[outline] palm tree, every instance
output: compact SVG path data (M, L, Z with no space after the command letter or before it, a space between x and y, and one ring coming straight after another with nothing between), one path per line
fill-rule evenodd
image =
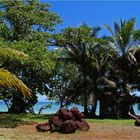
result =
M70 61L71 61L78 65L81 68L79 69L82 73L83 77L83 82L84 88L83 92L84 100L84 113L87 114L88 114L88 105L87 100L88 102L89 95L92 91L93 103L93 110L94 114L91 115L94 115L95 113L97 100L98 88L98 80L101 74L105 69L105 65L106 65L110 54L109 53L110 50L109 49L105 44L107 45L107 41L106 41L103 39L97 38L97 34L100 29L98 26L98 28L96 27L92 29L85 24L84 24L77 28L72 28L70 27L65 29L63 33L58 36L56 44L57 46L61 46L65 48L66 50L67 58L65 55L63 59L63 60ZM90 85L90 90L89 87L89 80L91 84Z
M120 26L118 23L114 22L114 31L107 25L104 26L110 31L112 35L111 38L110 43L111 49L112 47L114 51L113 66L113 74L112 79L114 76L115 83L116 81L117 89L115 89L121 93L123 93L127 95L125 96L129 96L129 88L128 90L129 81L131 74L134 69L137 65L137 60L135 56L135 54L138 49L138 42L134 37L135 18L133 18L129 20L128 21L120 19ZM128 108L127 106L126 112L128 113L129 106ZM123 115L126 116L127 114Z
M120 22L120 26L118 23L114 22L114 33L112 30L109 26L105 24L104 26L111 32L112 36L112 42L110 42L110 46L112 46L114 50L115 51L117 56L124 57L126 57L126 54L129 55L129 50L130 52L131 46L132 48L134 44L135 46L136 41L133 36L134 29L135 25L135 18L133 18L127 21L125 19L124 22L121 18Z
M84 24L77 28L73 28L71 27L64 29L64 31L62 33L55 37L56 41L56 46L59 46L64 47L65 52L66 55L61 58L61 60L70 61L78 65L80 71L82 72L83 82L84 87L83 88L82 93L84 100L84 113L87 114L88 112L88 103L87 105L88 96L86 82L87 72L87 63L88 59L87 52L87 47L85 43L85 42L89 42L89 36L91 36L91 28L90 28L86 25Z
M16 63L17 66L17 63L23 63L21 62L28 59L28 56L22 52L9 48L5 47L0 47L0 87L16 89L20 91L20 93L22 93L24 97L30 97L31 93L30 95L30 89L18 78L13 74L8 71L9 70L4 69L7 65L10 66L8 65L13 65L13 63Z
M111 67L110 60L111 60L114 53L113 53L112 49L108 47L108 42L106 42L106 39L103 43L102 41L103 41L102 39L98 39L98 42L92 44L88 50L88 55L91 60L91 63L88 64L88 74L91 79L93 82L92 91L91 89L93 96L92 94L93 100L93 106L91 111L91 115L94 116L95 114L96 109L97 105L97 100L98 100L101 93L98 92L106 85L111 86L109 87L114 88L116 86L114 82L108 79L108 72Z

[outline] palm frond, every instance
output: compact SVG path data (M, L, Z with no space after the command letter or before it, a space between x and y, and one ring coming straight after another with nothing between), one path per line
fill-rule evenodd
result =
M121 33L121 31L120 27L116 21L114 22L115 32Z
M132 20L128 21L125 25L124 27L123 25L122 34L123 42L123 46L126 46L131 40L130 41L131 37L132 33L133 33L135 22L135 20Z
M116 51L119 52L120 55L123 56L124 56L127 51L128 51L135 41L133 35L135 23L135 18L133 18L129 20L128 21L120 19L120 26L118 23L114 22L114 31L113 33L112 29L107 25L104 26L112 33L114 41L113 43L115 47L113 48L116 48Z
M106 24L104 24L104 27L108 30L109 30L112 35L114 36L114 34L111 28Z
M137 63L140 63L140 44L135 50L135 54L134 55L137 61Z
M104 78L104 80L105 84L111 87L115 87L114 88L116 87L116 83L113 81L106 78Z
M24 53L20 51L17 51L17 50L6 47L0 47L0 66L4 64L5 63L10 63L8 64L13 63L21 62L22 60L26 60L30 57Z
M128 52L127 57L127 58L131 64L137 64L137 61L134 55L130 52Z
M81 58L83 51L81 48L73 43L71 45L67 45L66 48L68 52L68 55L72 58L78 63L81 61Z
M140 30L136 30L135 32L134 30L134 39L136 40L140 40Z
M20 91L20 93L22 93L24 97L29 97L31 93L30 94L30 89L19 79L13 74L6 70L1 68L0 71L0 86L7 88L9 88L16 89Z
M92 28L92 31L91 36L93 37L97 37L97 35L101 29L101 27L96 26Z

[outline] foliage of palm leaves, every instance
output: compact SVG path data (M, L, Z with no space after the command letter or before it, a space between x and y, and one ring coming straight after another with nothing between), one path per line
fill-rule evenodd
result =
M20 51L17 51L17 50L5 47L0 47L0 55L1 57L5 55L9 57L13 56L15 58L19 58L20 57L25 58L29 56L24 53Z
M80 47L74 44L74 43L70 46L65 46L67 47L67 51L71 61L75 62L75 63L80 65L83 69L82 69L83 71L85 67L85 69L84 74L90 78L93 82L95 78L96 79L98 83L98 79L99 81L98 85L100 82L105 86L116 87L116 84L112 81L106 78L108 77L105 76L105 72L109 69L111 68L110 62L109 61L112 57L114 55L113 51L109 47L105 45L100 43L100 40L99 38L98 40L99 42L95 42L93 41L90 45L92 46L84 46L85 48L85 52L82 50L78 48ZM82 54L85 53L84 55ZM68 60L67 57L66 59Z
M98 31L99 33L100 28L98 27L91 28L86 25L87 24L83 24L78 28L72 28L70 27L65 29L63 33L64 34L59 35L59 37L62 36L62 38L58 38L57 41L57 42L61 42L57 45L60 46L65 46L66 52L68 55L66 59L69 60L70 60L77 64L81 66L85 63L84 62L87 64L91 63L93 60L94 62L98 61L93 54L97 54L95 53L97 52L93 51L95 47L98 49L96 46L99 46L99 42L98 44L99 41L101 45L102 44L106 43L104 39L100 39L96 38L97 36Z
M19 90L24 96L25 97L29 97L30 95L30 91L28 87L19 79L13 74L6 70L1 68L0 71L0 86L7 88L13 88Z
M139 58L140 54L140 45L138 45L138 47L133 49L133 51L132 49L135 59L136 57L137 63L138 64L140 65L140 56Z
M28 55L24 54L23 52L8 48L4 47L0 47L0 68L1 66L0 71L0 86L2 87L9 88L13 88L19 90L24 96L25 97L29 97L30 95L30 91L26 85L19 79L14 75L8 71L2 68L2 67L6 65L6 63L9 64L11 63L11 66L14 62L16 64L22 61L23 60L24 60L28 59Z
M104 40L106 39L97 38L97 35L100 29L99 27L89 28L86 24L82 24L79 28L66 28L63 33L64 34L59 34L59 36L57 39L58 46L65 46L66 52L68 56L63 58L63 60L70 61L71 61L77 64L81 67L81 69L84 74L84 75L88 76L93 80L98 75L96 74L102 71L102 72L107 68L106 65L110 66L109 65L108 61L111 56L113 51L106 45L108 45L108 41ZM60 41L60 45L59 43Z
M137 46L137 41L134 37L134 33L135 19L133 18L127 21L125 19L124 22L121 18L120 22L120 26L118 23L114 22L114 31L113 33L112 29L107 25L104 26L111 32L113 41L110 41L110 46L113 47L115 54L114 56L117 61L117 64L114 65L118 65L119 72L120 71L124 71L129 69L126 67L131 67L128 65L132 64L136 65L137 64L137 60L135 56L136 51L138 51L139 50ZM121 72L125 74L123 75L129 75L125 73L127 72Z
M136 43L134 38L133 37L134 28L135 24L135 19L133 18L127 21L125 19L124 22L121 18L120 22L120 26L118 23L114 22L114 33L113 31L109 26L105 24L105 27L110 31L112 35L113 43L111 43L112 46L116 52L117 55L121 56L125 56L125 55L134 44Z
M124 22L121 18L120 22L120 26L118 23L114 22L114 31L107 25L104 26L111 32L113 41L110 41L110 45L113 49L115 53L114 57L115 63L113 64L114 66L114 72L115 77L119 77L116 79L120 79L118 81L121 79L123 81L122 84L125 83L123 86L123 92L128 92L124 89L127 89L127 86L129 82L129 80L131 84L133 77L137 76L136 75L136 71L138 67L138 63L140 62L139 56L140 52L140 47L138 46L138 42L139 43L137 39L138 37L138 30L136 33L134 32L135 20L134 18L131 19L127 21L125 19ZM135 76L133 74L131 73L135 73Z
M6 64L6 62L9 66L9 64L13 64L22 63L22 61L27 60L29 58L28 55L27 55L24 53L20 51L17 51L17 50L5 47L0 47L0 67Z
M84 24L77 28L66 28L62 34L59 34L58 38L57 36L57 42L58 46L64 46L66 50L66 57L63 57L63 60L70 61L74 62L75 63L80 66L80 69L79 69L82 73L83 74L84 90L84 105L85 107L84 112L87 113L86 110L86 102L89 96L87 95L91 94L93 95L93 99L96 99L93 101L93 105L95 109L96 107L96 102L97 98L94 96L97 96L98 92L98 80L101 75L103 76L104 71L106 67L105 66L107 65L110 53L109 54L110 48L106 45L109 43L105 39L97 38L97 33L99 32L100 28L97 27L93 28L88 27L86 24ZM87 82L87 78L88 80L88 85ZM90 84L90 89L89 87Z

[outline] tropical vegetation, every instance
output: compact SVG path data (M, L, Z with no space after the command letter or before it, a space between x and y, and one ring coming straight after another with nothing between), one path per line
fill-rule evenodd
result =
M54 33L55 26L62 23L61 17L50 10L51 6L49 4L36 1L1 1L0 4L0 99L4 101L8 108L8 112L17 113L21 113L29 111L34 113L33 107L37 102L37 94L47 95L48 99L52 99L60 103L60 107L68 106L73 103L76 103L84 106L84 114L91 117L96 117L97 100L100 102L100 117L128 117L128 111L133 111L132 104L136 102L140 103L139 97L131 95L132 90L140 90L140 57L139 59L140 51L140 30L136 30L135 27L136 19L134 18L127 20L120 19L120 23L114 22L114 29L105 24L105 28L111 33L110 36L99 36L98 34L102 28L95 26L91 27L84 23L77 27L67 27L58 33ZM49 49L52 45L56 49Z

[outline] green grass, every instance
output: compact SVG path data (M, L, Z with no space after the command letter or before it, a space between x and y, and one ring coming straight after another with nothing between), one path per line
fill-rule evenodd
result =
M35 122L45 122L49 120L47 119L51 116L49 115L43 115L27 114L0 114L0 128L13 128L17 126L17 125L24 124L31 124Z
M17 125L26 124L31 124L35 122L47 122L49 117L50 117L50 115L46 115L30 114L0 114L0 128L13 128L17 126ZM119 124L130 125L134 125L134 120L130 119L123 119L119 120L111 119L86 119L87 122L96 123L104 123Z
M134 120L132 119L86 119L87 122L91 122L95 123L93 122L100 123L107 123L116 124L129 125L134 125Z

